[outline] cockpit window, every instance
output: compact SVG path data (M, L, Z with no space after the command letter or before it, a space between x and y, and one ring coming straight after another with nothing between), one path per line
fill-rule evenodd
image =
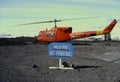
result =
M56 35L53 33L50 34L52 38L53 37Z
M55 35L56 34L52 32L49 32L45 34L47 35L45 36L50 37L54 37Z

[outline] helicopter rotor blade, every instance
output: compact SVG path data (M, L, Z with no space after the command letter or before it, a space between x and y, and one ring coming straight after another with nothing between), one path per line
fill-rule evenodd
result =
M16 26L28 25L35 24L46 23L59 22L62 20L56 20L56 19L52 21L47 21L37 22L27 23L23 24L15 25Z
M60 20L62 21L75 20L83 19L87 19L98 18L102 16L94 16L92 17L86 17L76 18L66 19Z
M46 23L50 23L54 21L41 21L43 22L38 22L28 23L16 25L17 26L27 25L34 24Z
M51 21L46 21L38 22L28 23L16 25L14 26L17 26L28 25L35 24L46 23L50 23L55 22L53 23L64 21L75 20L82 19L86 19L97 18L101 16L95 16L93 17L87 17L75 18L67 19L57 20L55 19Z

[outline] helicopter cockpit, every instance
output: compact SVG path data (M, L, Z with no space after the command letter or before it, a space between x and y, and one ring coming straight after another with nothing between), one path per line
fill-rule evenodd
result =
M47 31L49 32L40 31L38 36L40 37L44 37L42 36L47 37L54 37L56 35L54 34L56 33L52 32Z

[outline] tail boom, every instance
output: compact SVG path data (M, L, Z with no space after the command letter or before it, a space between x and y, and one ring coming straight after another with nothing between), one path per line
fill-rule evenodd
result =
M74 33L70 34L71 39L75 39L88 37L95 36L99 35L108 34L111 32L115 25L116 25L117 21L115 18L104 30L93 31L83 32Z

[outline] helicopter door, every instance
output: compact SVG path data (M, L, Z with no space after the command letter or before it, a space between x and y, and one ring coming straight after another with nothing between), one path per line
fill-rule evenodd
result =
M47 32L49 33L46 33L46 37L47 37L49 41L52 41L54 36L55 36L55 33L51 32Z

